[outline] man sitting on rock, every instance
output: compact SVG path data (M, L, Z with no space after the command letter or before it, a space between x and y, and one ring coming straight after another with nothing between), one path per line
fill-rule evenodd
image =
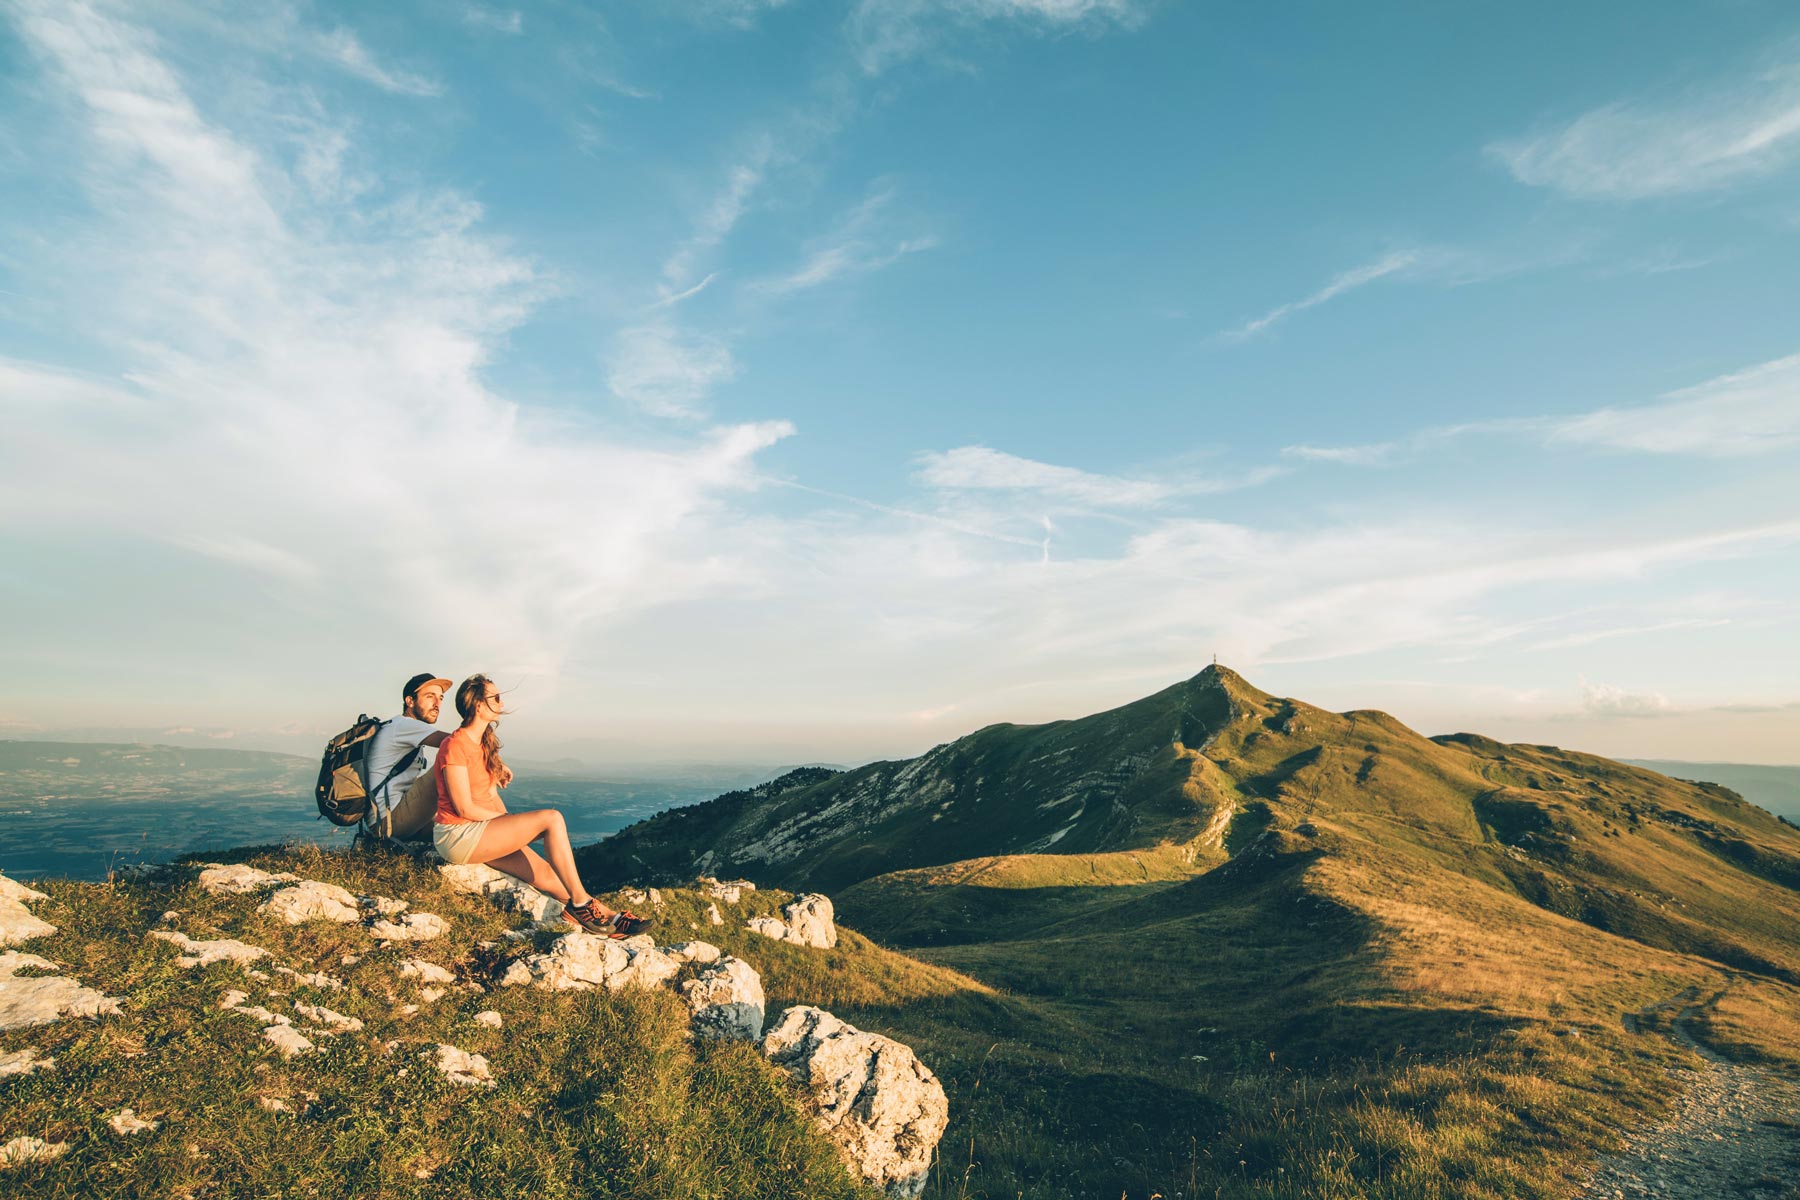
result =
M423 672L409 679L404 686L402 713L384 723L373 738L365 757L366 781L372 790L365 830L372 837L430 841L438 798L432 769L437 748L449 735L436 729L443 698L452 681Z

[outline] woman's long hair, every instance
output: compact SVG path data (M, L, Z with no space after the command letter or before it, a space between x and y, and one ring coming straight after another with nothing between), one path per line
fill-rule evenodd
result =
M492 681L483 674L477 674L468 678L458 687L454 703L465 728L473 721L477 708L485 697L487 688ZM480 743L486 768L490 775L496 776L504 765L499 752L502 746L496 731L496 722L490 722L483 732Z

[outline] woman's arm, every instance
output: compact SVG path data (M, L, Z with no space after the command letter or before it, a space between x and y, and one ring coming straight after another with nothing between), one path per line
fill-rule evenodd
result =
M505 813L504 804L494 807L493 802L498 801L497 795L484 798L488 803L477 802L472 794L468 767L456 764L446 764L444 768L444 778L452 809L461 817L471 821L486 820Z

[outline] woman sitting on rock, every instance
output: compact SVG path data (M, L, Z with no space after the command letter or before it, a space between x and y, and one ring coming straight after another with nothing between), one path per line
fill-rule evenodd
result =
M646 929L651 922L627 912L612 910L586 892L577 872L564 816L553 808L510 814L499 792L513 781L513 772L501 761L496 726L504 711L498 689L486 676L477 674L461 683L454 700L463 724L441 744L435 763L437 799L433 841L439 854L453 864L486 864L526 882L542 893L564 901L564 916L588 932L621 938ZM542 838L549 861L531 850L530 843Z

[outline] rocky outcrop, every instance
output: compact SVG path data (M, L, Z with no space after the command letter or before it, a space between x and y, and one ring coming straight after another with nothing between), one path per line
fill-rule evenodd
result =
M221 961L229 961L246 964L269 956L267 950L231 939L197 940L177 931L157 930L146 934L146 939L166 941L175 945L182 951L176 965L190 969Z
M40 1070L55 1070L55 1058L39 1058L37 1049L33 1047L26 1047L19 1050L0 1054L0 1078L18 1075L28 1075Z
M20 976L18 972L26 968L54 972L57 964L36 955L9 950L0 952L0 1031L46 1023L66 1017L93 1017L120 1012L118 1001L59 975Z
M725 956L707 964L694 977L681 985L681 993L691 1013L691 1027L695 1036L725 1040L755 1041L761 1036L766 1010L765 996L758 973L741 959Z
M0 948L21 944L29 940L54 934L58 927L39 918L30 911L26 904L47 899L47 895L0 875Z
M892 1198L917 1197L925 1187L933 1155L947 1123L948 1103L941 1084L907 1047L883 1036L862 1032L819 1008L800 1006L787 1008L763 1040L762 1051L800 1085L802 1101L854 1171Z
M656 987L671 980L680 972L683 962L658 950L648 935L618 940L582 933L571 933L558 938L547 952L530 954L512 962L501 979L502 986L529 985L554 990L581 990L601 987L613 992L629 987Z
M393 920L377 920L369 926L371 935L383 941L416 941L433 940L448 932L448 923L434 913L412 912Z
M744 893L756 891L756 885L748 880L721 881L709 876L701 876L696 881L696 887L706 896L714 900L728 904L736 904Z
M295 885L282 887L274 891L258 909L260 913L277 918L290 925L319 920L345 924L357 923L363 919L363 913L357 897L342 887L312 880L301 880Z
M211 895L238 895L261 891L285 883L299 882L300 877L289 873L272 874L244 864L201 864L202 868L196 882L201 889Z
M755 917L746 922L746 929L776 940L820 948L833 948L837 943L833 904L826 895L813 893L800 896L782 908L782 920L771 917Z
M437 867L440 875L454 891L488 896L502 911L522 913L535 922L546 922L560 917L564 903L541 892L522 881L484 864L444 864Z

